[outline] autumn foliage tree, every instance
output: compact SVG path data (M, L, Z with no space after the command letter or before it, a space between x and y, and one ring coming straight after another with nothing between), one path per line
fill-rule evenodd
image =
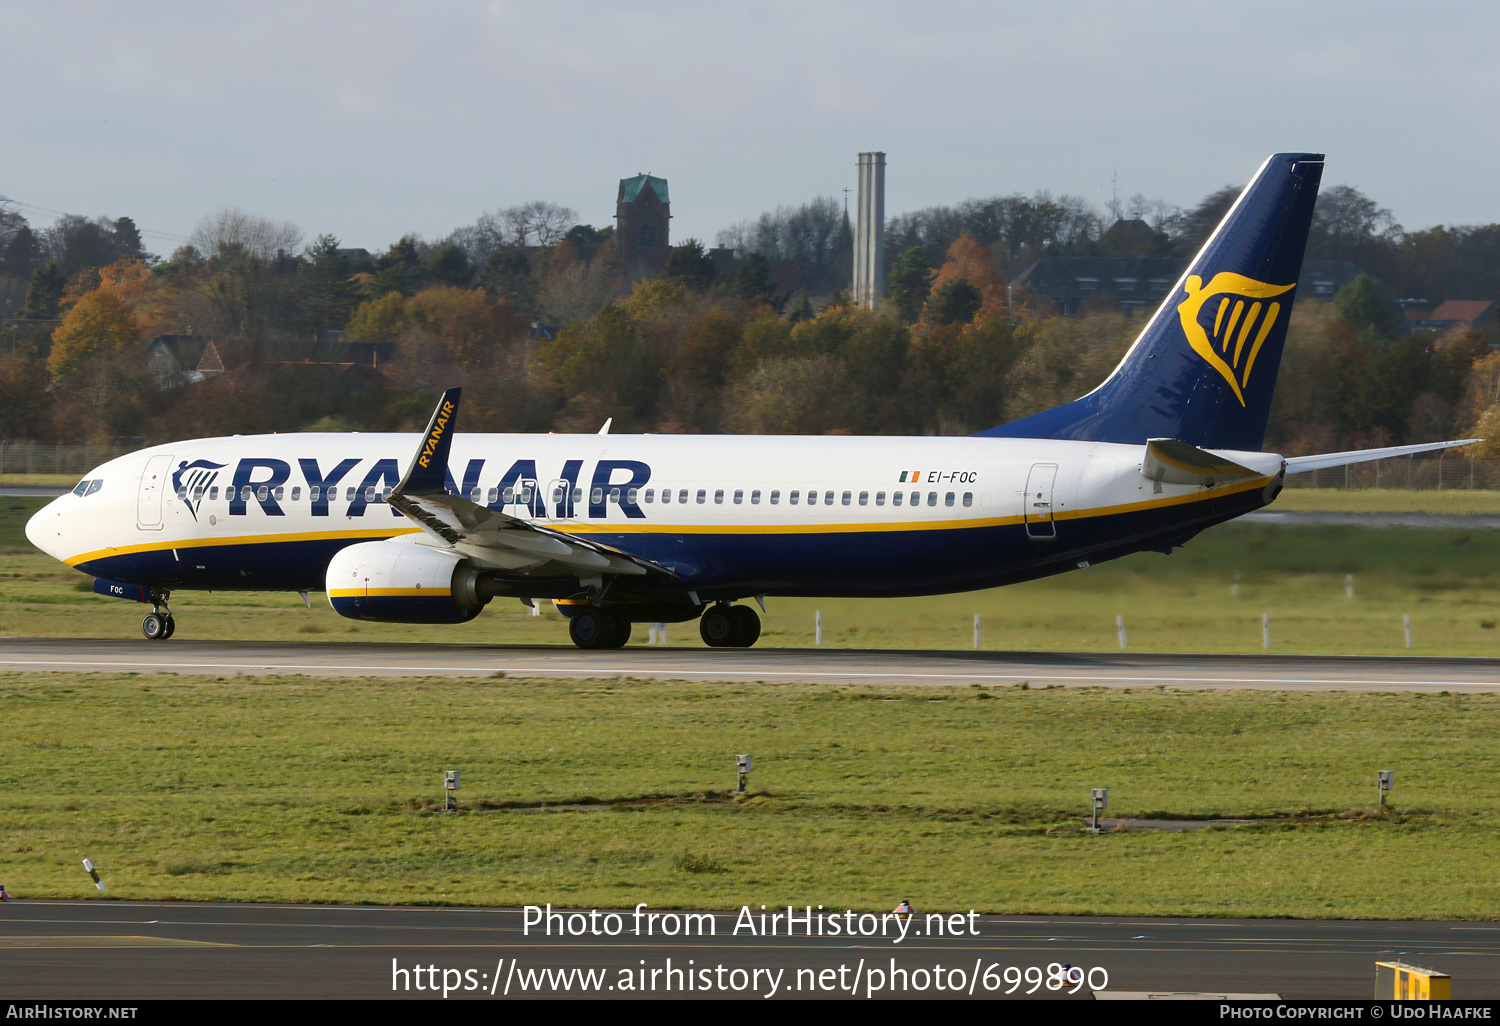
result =
M55 381L64 384L92 358L101 354L128 350L138 345L141 337L140 325L127 302L111 291L99 289L85 295L75 303L54 333L48 365Z

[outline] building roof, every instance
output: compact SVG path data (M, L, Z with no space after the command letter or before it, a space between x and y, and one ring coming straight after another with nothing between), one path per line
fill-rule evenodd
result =
M666 179L653 176L646 174L639 175L621 180L618 202L625 203L632 203L637 199L643 188L649 185L661 203L666 204L670 202L668 196L668 187Z
M1431 321L1475 321L1491 311L1494 304L1489 301L1476 300L1472 301L1448 300L1439 305L1436 309L1423 315L1423 319Z

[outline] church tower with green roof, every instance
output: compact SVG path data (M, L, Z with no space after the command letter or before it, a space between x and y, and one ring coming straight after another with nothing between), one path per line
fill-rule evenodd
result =
M616 238L623 264L631 281L657 277L665 267L670 253L669 229L670 205L667 179L639 173L633 177L621 180L617 200Z

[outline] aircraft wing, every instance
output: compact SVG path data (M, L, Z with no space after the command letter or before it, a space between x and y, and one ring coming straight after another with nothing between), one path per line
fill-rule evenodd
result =
M1347 465L1355 463L1439 450L1480 442L1485 439L1466 439L1434 442L1286 458L1286 474L1299 473Z
M439 402L408 470L389 498L389 504L445 544L504 569L524 571L541 570L549 564L561 564L558 569L584 576L607 574L642 575L654 573L676 576L666 566L608 546L511 516L447 492L444 478L461 389L448 389Z

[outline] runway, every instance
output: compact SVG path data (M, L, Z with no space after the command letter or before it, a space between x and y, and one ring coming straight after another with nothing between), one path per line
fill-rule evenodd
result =
M683 681L799 681L835 684L1032 686L1268 690L1500 692L1500 660L1476 658L1103 654L917 650L633 648L592 652L566 646L438 645L418 644L105 640L0 638L0 671L49 672L166 672L190 674L301 674L321 676L494 676L577 678L623 677Z
M1451 974L1455 999L1500 998L1500 925L1490 923L973 916L945 908L943 937L920 908L907 936L818 936L795 919L767 934L735 908L694 919L662 909L654 922L628 908L556 921L549 937L517 909L392 908L119 902L97 901L17 901L0 905L0 999L105 998L112 1000L290 998L418 999L595 998L999 998L1068 996L1045 987L1049 967L1067 963L1087 971L1108 991L1278 994L1289 999L1369 999L1376 961L1398 959ZM692 936L667 936L691 922ZM1092 997L1086 984L1072 999Z

